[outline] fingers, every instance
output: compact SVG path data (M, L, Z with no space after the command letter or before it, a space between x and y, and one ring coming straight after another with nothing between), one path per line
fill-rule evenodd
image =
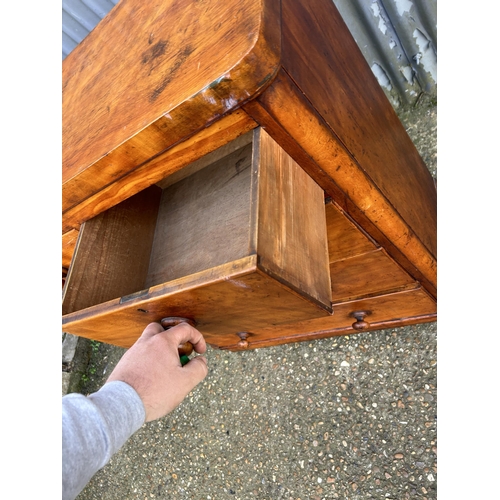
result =
M158 334L164 331L164 328L158 323L149 323L143 331L142 335L141 336L145 338L148 338Z
M186 323L182 323L168 330L164 330L160 323L149 323L138 340L124 355L109 377L108 382L119 380L127 383L136 390L144 405L146 413L146 421L154 420L165 415L177 407L187 395L191 391L208 375L207 360L202 356L196 356L183 366L179 357L178 349L180 344L190 342L198 354L203 354L207 348L206 342L199 331Z
M178 346L179 345L189 341L193 346L195 351L200 354L205 353L207 348L205 340L201 333L196 329L187 323L181 323L168 330L168 336L174 340Z

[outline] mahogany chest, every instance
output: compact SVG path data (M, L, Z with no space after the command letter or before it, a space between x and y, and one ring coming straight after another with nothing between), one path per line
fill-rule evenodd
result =
M122 0L63 62L63 331L125 347L132 345L147 324L172 315L192 319L212 347L238 350L436 320L436 188L432 178L331 0L194 0L149 2Z

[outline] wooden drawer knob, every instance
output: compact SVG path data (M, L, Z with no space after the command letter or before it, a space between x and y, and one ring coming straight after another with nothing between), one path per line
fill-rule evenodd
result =
M240 339L240 340L237 345L241 348L243 349L247 349L249 347L249 343L247 339L248 339L249 335L247 332L240 332L237 334Z
M196 324L194 320L189 319L181 317L166 317L161 320L160 323L165 330L167 330L181 323L187 323L194 327ZM179 355L182 366L183 366L189 362L189 355L193 352L194 348L190 342L187 342L179 345L178 350Z
M370 324L366 321L364 320L366 316L370 314L370 312L368 311L356 311L351 314L356 320L352 325L353 328L357 330L362 330L366 329L370 327Z

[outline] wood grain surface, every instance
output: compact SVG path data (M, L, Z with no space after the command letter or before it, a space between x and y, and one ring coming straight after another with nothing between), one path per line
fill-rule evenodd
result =
M78 237L79 231L74 229L72 229L62 235L62 267L68 269L69 269L75 248Z
M373 251L334 262L330 264L330 271L332 286L332 301L335 302L370 296L378 293L396 290L411 285L415 286L415 281L380 248Z
M64 213L62 217L63 233L73 228L78 229L83 222L90 219L121 202L129 197L179 171L202 157L235 140L241 136L259 125L243 111L237 110L213 123L195 135L176 145L107 186L78 205Z
M401 216L390 201L384 196L363 168L350 154L336 135L306 98L287 73L281 70L271 86L258 99L245 105L245 109L255 120L263 125L269 133L309 174L325 191L339 207L345 211L415 279L419 281L432 295L436 295L437 263L435 258ZM405 203L412 203L411 196Z
M70 267L63 291L64 331L127 347L133 343L146 324L166 316L188 316L196 319L208 342L219 348L240 349L238 332L246 331L250 348L353 332L354 311L366 308L369 330L436 319L437 272L436 247L436 192L434 182L331 0L229 0L222 4L214 0L167 0L159 5L121 0L113 10L63 62L63 271ZM333 298L333 316L328 312ZM120 325L110 332L109 324Z
M231 344L239 340L237 333L271 325L301 321L315 317L330 316L327 312L270 277L258 269L256 255L150 288L139 296L113 300L63 316L63 331L77 335L125 347L131 346L148 323L170 316L181 316L193 319L209 343L216 345L221 342Z
M252 142L242 148L167 188L163 191L158 218L156 234L152 252L146 287L156 285L249 256L251 244L251 204L252 178L251 174L252 156Z
M282 65L313 106L384 197L390 200L395 209L432 256L436 257L437 197L433 179L375 77L335 6L331 0L312 0L305 2L294 0L282 0L283 28ZM312 46L322 50L310 50Z
M74 259L63 292L63 315L143 289L152 246L161 192L160 188L152 186L84 224L81 229Z
M377 246L348 216L339 209L330 201L326 203L325 210L327 226L329 261L330 263L352 257L375 250Z
M248 338L248 348L258 348L295 342L311 340L341 335L360 333L351 326L355 321L352 312L363 310L370 312L366 319L371 326L364 331L375 330L428 322L437 321L436 302L421 288L392 293L384 294L374 297L346 302L334 305L334 312L332 316L297 322L291 321L282 325L270 326L260 329L250 330ZM218 348L237 351L242 349L237 343L227 344L227 339L219 339Z
M217 120L260 92L270 83L278 68L280 45L280 2L247 0L229 0L223 3L216 0L205 0L193 2L169 0L158 3L138 2L134 0L122 0L63 62L63 212L69 210L147 161Z
M160 186L152 186L83 224L70 275L67 280L63 307L65 331L81 335L93 329L92 338L107 339L108 330L99 318L122 325L124 311L129 311L130 304L140 304L133 314L129 328L140 329L146 311L159 310L163 316L181 316L193 318L205 332L218 336L230 332L234 335L241 329L327 315L331 312L331 298L326 220L323 190L260 128L240 140L242 146L201 169L161 190ZM227 283L238 267L243 267L242 277ZM121 342L114 333L113 342Z
M302 293L306 293L329 309L331 300L327 230L323 191L307 174L262 128L255 130L256 146L254 154L258 152L259 183L258 244L259 266L266 271Z

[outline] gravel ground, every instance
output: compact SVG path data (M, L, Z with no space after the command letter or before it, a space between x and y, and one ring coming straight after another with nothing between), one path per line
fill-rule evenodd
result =
M209 375L176 410L162 419L144 425L91 481L79 496L79 500L102 499L249 499L383 499L436 499L437 465L436 418L437 352L436 323L418 325L235 353L208 349ZM415 108L400 111L400 116L431 172L436 175L436 107L433 99L425 98ZM125 350L107 345L94 343L81 392L87 393L98 390Z
M139 499L162 498L214 499L230 498L288 499L359 498L436 498L436 324L428 324L236 353L212 350L207 353L210 368L208 377L188 396L182 405L165 418L144 425L93 479L78 498L83 499ZM102 365L92 365L97 374L106 368L107 375L124 351L102 345Z

